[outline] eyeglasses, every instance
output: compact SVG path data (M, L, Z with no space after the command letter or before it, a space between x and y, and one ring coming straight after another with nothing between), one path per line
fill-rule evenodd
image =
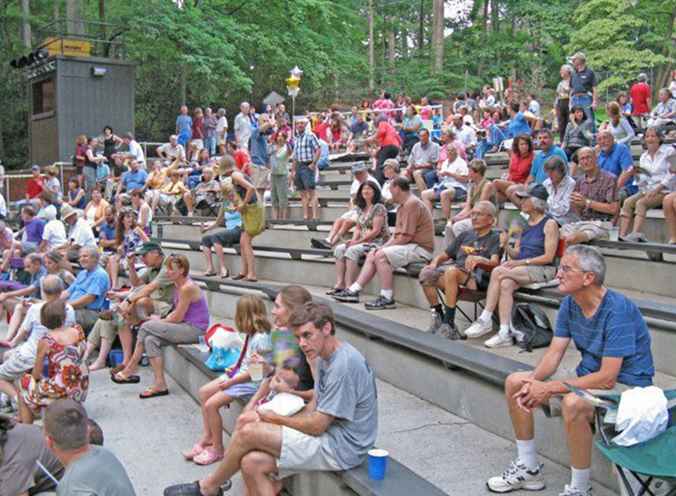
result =
M585 271L571 267L572 266L565 265L561 264L563 265L560 265L558 270L562 273L566 274L574 272L583 273L585 273L589 271Z

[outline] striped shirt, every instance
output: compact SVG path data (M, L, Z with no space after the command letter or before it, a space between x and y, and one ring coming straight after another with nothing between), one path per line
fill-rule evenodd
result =
M293 155L294 160L301 162L310 162L314 160L315 153L320 146L318 139L311 131L305 131L304 133L296 137L295 139Z
M631 386L650 386L655 372L651 350L651 338L645 321L636 305L629 299L620 293L608 289L595 313L591 318L587 318L572 297L568 296L563 299L557 316L555 337L571 338L582 355L582 359L576 370L577 376L585 376L599 371L603 357L624 358L617 378L618 382Z

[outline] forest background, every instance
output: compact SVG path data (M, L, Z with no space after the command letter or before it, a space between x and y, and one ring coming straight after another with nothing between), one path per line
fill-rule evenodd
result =
M336 101L349 106L384 89L418 98L424 95L440 100L458 92L476 90L498 76L522 82L524 89L538 93L546 106L559 77L559 68L574 51L583 50L600 79L599 90L604 100L625 89L641 71L648 73L653 89L668 85L673 64L675 41L676 0L0 0L0 94L3 100L0 115L0 158L9 168L27 165L27 90L21 71L11 69L8 62L41 43L41 27L59 18L95 20L110 23L99 34L107 39L124 40L125 57L137 63L135 125L139 141L164 140L173 130L178 105L225 107L232 120L242 99L258 104L272 89L286 97L285 80L291 68L298 65L304 72L296 107L297 112L320 109Z

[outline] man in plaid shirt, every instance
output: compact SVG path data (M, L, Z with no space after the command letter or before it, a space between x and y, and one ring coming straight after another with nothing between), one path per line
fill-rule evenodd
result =
M294 141L293 162L292 174L294 178L294 183L297 191L299 191L303 208L303 216L304 220L318 220L318 207L315 197L315 172L320 154L321 150L318 138L307 128L307 120L297 120L297 134ZM312 212L312 217L310 217L310 208Z

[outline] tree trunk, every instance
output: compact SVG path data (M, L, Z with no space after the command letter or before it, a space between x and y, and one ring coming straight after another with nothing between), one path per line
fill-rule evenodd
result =
M60 4L59 0L54 0L53 5L53 17L55 21L59 19L60 15Z
M419 23L418 44L418 48L422 50L424 46L424 25L425 21L424 6L424 0L420 0L419 17Z
M496 33L499 32L499 0L491 0L491 17L492 31Z
M188 70L186 64L181 64L179 68L180 72L179 79L179 91L180 105L186 105L187 99L187 74Z
M404 59L408 58L408 33L406 29L402 26L399 30L399 34L401 45L401 57Z
M434 0L433 7L433 27L432 40L433 57L432 72L437 74L443 71L444 43L444 8L445 0Z
M483 8L482 25L482 29L484 37L484 39L487 34L488 30L488 28L489 6L490 0L484 0Z
M368 54L369 76L369 90L370 94L373 94L375 90L375 86L374 75L375 71L374 32L374 8L373 4L374 0L369 0L368 5L368 28L369 32L368 39Z
M81 18L81 0L66 0L66 1L67 34L82 35L85 33L84 25Z
M659 89L666 87L669 85L671 78L671 73L673 69L674 41L672 40L674 23L676 19L676 8L671 11L668 21L667 33L665 37L664 54L667 58L669 62L658 68L655 79L655 83L652 89L653 90L652 101L657 101Z
M394 26L390 17L390 22L387 34L388 61L391 70L395 69L394 68L396 55L396 35L394 30Z
M30 22L30 0L21 0L21 36L23 44L26 49L30 50L32 46L32 34Z

